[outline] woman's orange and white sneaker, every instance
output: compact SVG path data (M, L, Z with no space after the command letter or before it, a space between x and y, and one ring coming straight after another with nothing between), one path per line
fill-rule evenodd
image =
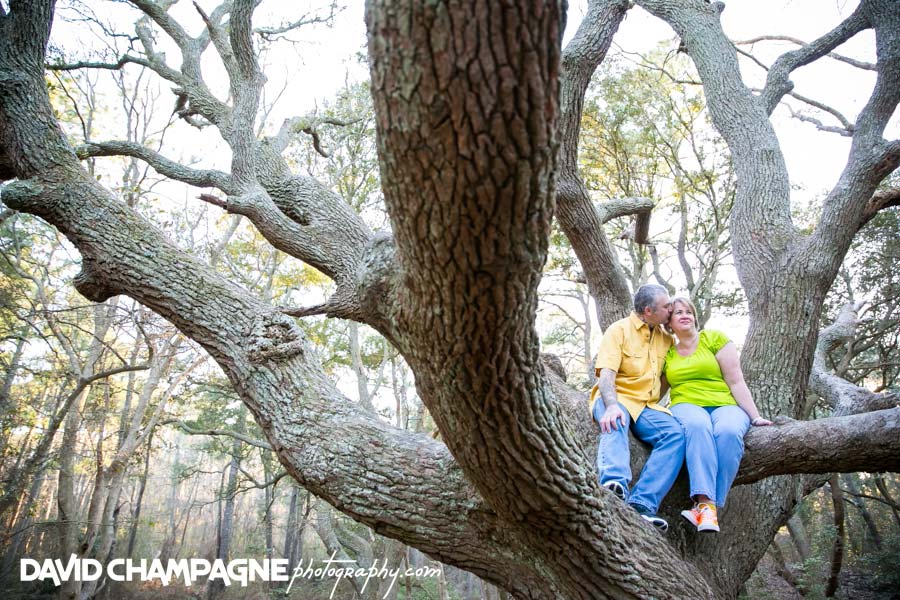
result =
M696 506L697 518L697 530L701 532L709 531L714 532L718 532L720 531L718 523L716 506L709 503L701 503Z
M692 524L696 527L698 526L699 522L700 515L699 514L698 505L695 504L691 509L687 510L683 510L680 514Z

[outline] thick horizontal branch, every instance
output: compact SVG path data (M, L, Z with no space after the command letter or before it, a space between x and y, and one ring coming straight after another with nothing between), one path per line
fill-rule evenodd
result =
M866 206L864 214L865 218L863 225L873 218L880 211L890 207L900 206L900 187L896 187L876 192Z
M811 421L794 421L774 426L753 428L745 439L745 453L735 484L748 484L767 477L787 474L845 472L900 472L900 407L861 414L824 418Z
M630 197L626 198L619 198L597 204L597 213L600 220L604 224L613 219L629 215L640 213L648 213L656 205L652 199L643 197Z

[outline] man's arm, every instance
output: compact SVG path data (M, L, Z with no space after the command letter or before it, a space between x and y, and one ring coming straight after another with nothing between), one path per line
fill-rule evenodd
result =
M624 414L618 403L615 382L617 372L611 369L603 368L600 373L598 388L605 407L605 410L599 422L600 426L602 432L607 433L617 429L619 422L624 428L626 425L626 419Z

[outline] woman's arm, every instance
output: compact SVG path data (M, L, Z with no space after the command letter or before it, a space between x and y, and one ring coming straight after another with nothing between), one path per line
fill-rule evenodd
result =
M729 342L719 350L716 356L725 381L737 403L749 416L753 425L759 426L772 424L772 422L761 417L748 388L744 380L737 351L733 343Z
M662 373L661 378L660 395L659 400L661 404L670 388L666 375Z

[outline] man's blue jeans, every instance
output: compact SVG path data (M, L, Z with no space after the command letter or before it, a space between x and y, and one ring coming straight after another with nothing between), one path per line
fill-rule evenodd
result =
M625 415L626 425L617 424L617 429L609 433L600 433L597 457L597 466L601 485L616 481L626 489L626 501L630 504L639 505L656 514L662 500L673 484L679 473L685 456L684 432L679 422L668 414L652 409L644 409L634 423L626 409L620 402L619 406ZM640 476L634 488L630 490L631 474L628 434L629 424L638 439L651 445L653 449L641 472ZM598 423L606 407L599 398L593 408L594 418Z
M676 418L683 424L686 437L686 460L690 481L690 493L692 497L701 494L708 496L717 505L722 507L738 470L744 450L743 438L750 426L749 416L738 406L702 407L686 403L674 405L671 409Z

